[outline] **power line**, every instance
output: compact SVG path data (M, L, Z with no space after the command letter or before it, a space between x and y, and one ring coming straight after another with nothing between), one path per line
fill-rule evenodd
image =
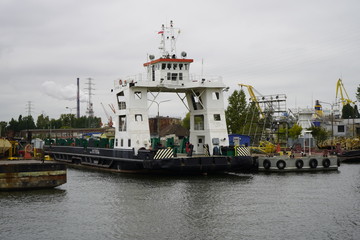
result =
M89 117L94 117L93 103L92 102L91 96L95 94L92 93L92 90L96 90L95 89L91 87L95 84L91 82L93 81L93 79L89 77L88 79L87 77L88 83L87 81L86 85L89 85L84 89L88 91L88 98L87 109L86 113L87 113Z
M26 105L27 115L27 116L31 116L32 111L33 113L32 101L28 101Z

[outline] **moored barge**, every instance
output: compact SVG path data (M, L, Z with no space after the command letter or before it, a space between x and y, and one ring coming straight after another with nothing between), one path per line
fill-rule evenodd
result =
M28 160L0 160L0 190L17 190L32 189L49 188L53 188L61 185L66 183L67 179L66 170L66 166L64 163L60 163L52 161Z

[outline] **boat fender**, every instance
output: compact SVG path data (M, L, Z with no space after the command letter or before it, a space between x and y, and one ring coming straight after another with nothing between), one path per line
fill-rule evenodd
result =
M339 159L337 159L337 165L339 168L341 164Z
M322 164L324 168L328 168L330 165L331 164L329 159L328 158L324 158L326 159L323 159Z
M120 78L119 82L119 85L122 85L122 80Z
M266 159L263 161L263 165L264 169L270 169L271 165L271 164L270 160Z
M298 168L296 169L301 169L304 165L304 163L302 159L297 159L295 163L295 166Z
M311 159L309 162L310 169L311 168L316 168L318 165L318 161L315 159Z
M286 162L284 160L281 160L277 161L276 166L279 167L277 168L281 170L285 168L286 166Z

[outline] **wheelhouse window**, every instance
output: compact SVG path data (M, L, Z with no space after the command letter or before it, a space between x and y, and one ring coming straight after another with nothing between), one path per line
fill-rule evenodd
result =
M131 139L128 139L128 147L131 147Z
M172 73L171 75L171 79L172 81L176 81L177 79L177 75L179 74L176 73Z
M119 118L119 131L126 131L126 115L120 115Z
M183 73L179 73L179 80L183 80Z
M169 71L167 74L167 80L170 80L171 78L171 73Z

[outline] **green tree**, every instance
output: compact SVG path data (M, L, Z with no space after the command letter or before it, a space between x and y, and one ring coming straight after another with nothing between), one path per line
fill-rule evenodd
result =
M324 128L320 127L312 127L307 130L313 131L311 133L314 139L315 139L318 146L325 142L329 137L329 133Z
M241 130L245 122L247 106L246 97L244 92L241 88L241 91L235 90L228 99L228 106L225 112L226 121L229 134L230 133L240 133Z
M31 129L35 129L36 127L36 125L32 116L30 114L29 116L23 117L22 121L20 125L21 125L21 129L19 130Z
M0 137L6 136L5 135L5 131L7 126L7 122L3 121L1 121L0 124Z
M354 109L353 107L354 111L354 118L360 118L360 115L357 105L354 105Z
M288 131L288 133L289 137L293 139L297 139L301 133L302 131L302 127L297 124L294 124Z
M342 111L342 118L345 119L355 118L355 111L353 107L349 104L347 104L343 106Z
M39 115L37 119L36 126L39 129L48 129L50 125L50 121L49 116L45 116L42 114L40 115Z
M188 112L185 117L186 118L182 119L182 126L187 129L190 130L190 112Z

